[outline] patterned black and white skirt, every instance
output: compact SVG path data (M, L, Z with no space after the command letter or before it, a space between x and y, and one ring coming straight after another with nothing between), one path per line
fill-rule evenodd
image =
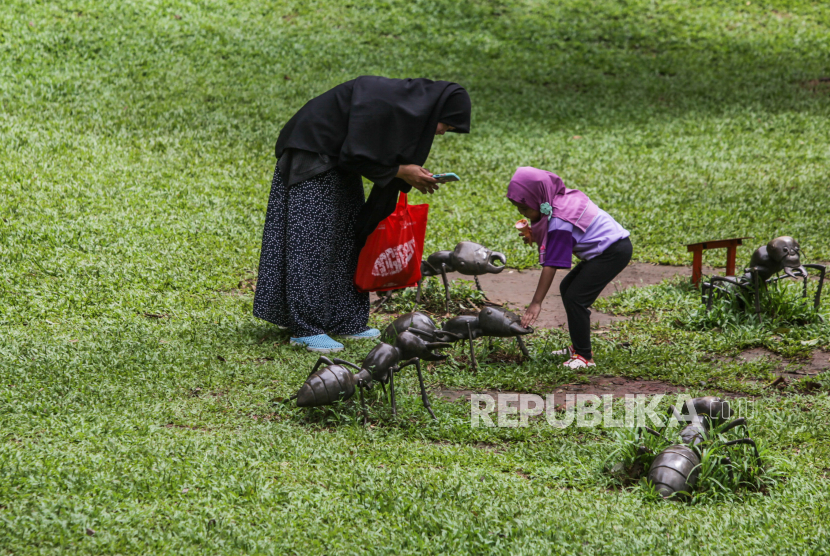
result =
M255 316L277 325L289 328L293 337L305 337L321 334L346 335L366 331L369 314L369 293L359 293L353 284L359 253L355 245L357 215L364 203L364 195L361 177L335 168L287 188L277 168L274 173L265 222L253 312Z

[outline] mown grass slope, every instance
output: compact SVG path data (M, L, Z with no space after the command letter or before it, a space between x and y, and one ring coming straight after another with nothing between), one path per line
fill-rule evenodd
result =
M372 393L372 427L364 431L351 402L329 413L296 411L276 402L300 386L316 358L288 348L286 336L251 316L252 292L238 285L255 273L276 137L282 123L309 98L357 75L420 76L460 81L474 98L473 134L437 138L429 164L434 171L457 171L464 180L433 197L427 248L445 248L470 238L507 252L514 266L532 265L534 254L514 241L511 225L518 217L503 199L504 187L516 165L535 165L555 171L587 193L631 230L638 261L686 262L683 242L746 234L761 242L784 232L799 238L809 260L830 259L827 186L830 97L827 84L830 16L820 3L670 2L485 2L481 1L333 2L32 2L11 0L0 6L0 549L7 553L289 553L605 552L820 553L828 551L827 427L830 409L826 395L778 397L743 379L769 378L770 364L724 365L711 356L780 341L792 356L830 343L824 325L779 332L757 326L695 333L672 326L672 314L657 312L619 327L598 347L610 373L670 380L694 388L727 388L762 395L753 410L753 432L788 479L767 493L707 497L694 506L655 503L641 488L620 492L599 468L615 444L607 430L553 429L540 423L521 429L470 429L468 405L434 401L440 422L431 424L413 395L403 395L397 422ZM430 386L513 388L538 392L579 377L561 372L541 350L564 339L555 331L533 343L534 363L484 365L478 376L468 374L460 347L449 364L427 370ZM673 309L671 287L656 291L653 306ZM344 358L359 361L369 347L350 342ZM416 383L411 372L400 377L403 390L414 395Z

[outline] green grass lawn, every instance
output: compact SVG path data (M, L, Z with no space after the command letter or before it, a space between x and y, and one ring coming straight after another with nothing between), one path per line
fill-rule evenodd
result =
M512 223L519 217L502 196L515 166L534 165L554 171L587 193L631 231L637 261L688 263L683 243L720 237L753 236L752 248L785 232L800 239L807 261L830 260L830 82L830 13L821 2L516 1L288 2L223 1L121 2L7 0L0 7L0 552L8 554L469 553L830 553L830 403L824 378L816 396L763 389L773 365L767 360L742 365L717 359L761 344L794 359L830 345L828 325L705 321L693 293L676 282L617 297L603 307L635 316L599 339L600 373L667 380L702 393L718 388L753 395L751 431L785 479L764 492L714 493L691 505L657 502L640 485L621 490L601 468L617 444L611 430L554 429L537 421L525 429L470 428L469 404L433 401L441 420L432 424L419 405L413 372L402 374L401 416L395 422L376 393L370 393L373 426L363 429L355 403L312 413L278 402L299 388L316 357L287 347L287 336L252 316L252 292L237 285L255 275L278 129L307 99L357 75L418 76L459 81L470 91L474 106L472 134L437 138L428 168L456 172L464 180L433 197L427 249L447 248L466 238L506 252L511 266L530 266L535 257L513 237ZM542 348L562 343L562 331L550 331L532 341L533 362L485 365L472 376L458 347L449 363L426 371L430 386L544 391L585 377L560 371ZM343 357L359 362L368 346L350 342Z

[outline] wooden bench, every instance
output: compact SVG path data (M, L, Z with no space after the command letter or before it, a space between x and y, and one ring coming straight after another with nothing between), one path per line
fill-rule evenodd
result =
M741 237L735 238L710 241L695 243L686 245L688 251L693 253L692 276L692 282L698 287L702 277L702 255L704 250L724 248L727 248L726 276L734 276L735 274L737 247L742 245L742 239L752 239L752 237Z

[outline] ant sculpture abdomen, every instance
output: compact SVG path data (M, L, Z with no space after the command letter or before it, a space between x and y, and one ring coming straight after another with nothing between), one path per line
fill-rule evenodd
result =
M357 388L362 387L371 387L371 376L369 372L341 359L330 360L325 357L320 357L308 378L295 395L298 407L316 407L330 405L338 401L350 399L354 395ZM355 375L347 366L355 367L359 372ZM319 368L324 362L326 366Z
M655 490L664 498L668 498L679 492L691 492L696 482L700 461L700 459L694 451L687 446L679 444L666 449L655 458L649 470L648 479L654 486Z

